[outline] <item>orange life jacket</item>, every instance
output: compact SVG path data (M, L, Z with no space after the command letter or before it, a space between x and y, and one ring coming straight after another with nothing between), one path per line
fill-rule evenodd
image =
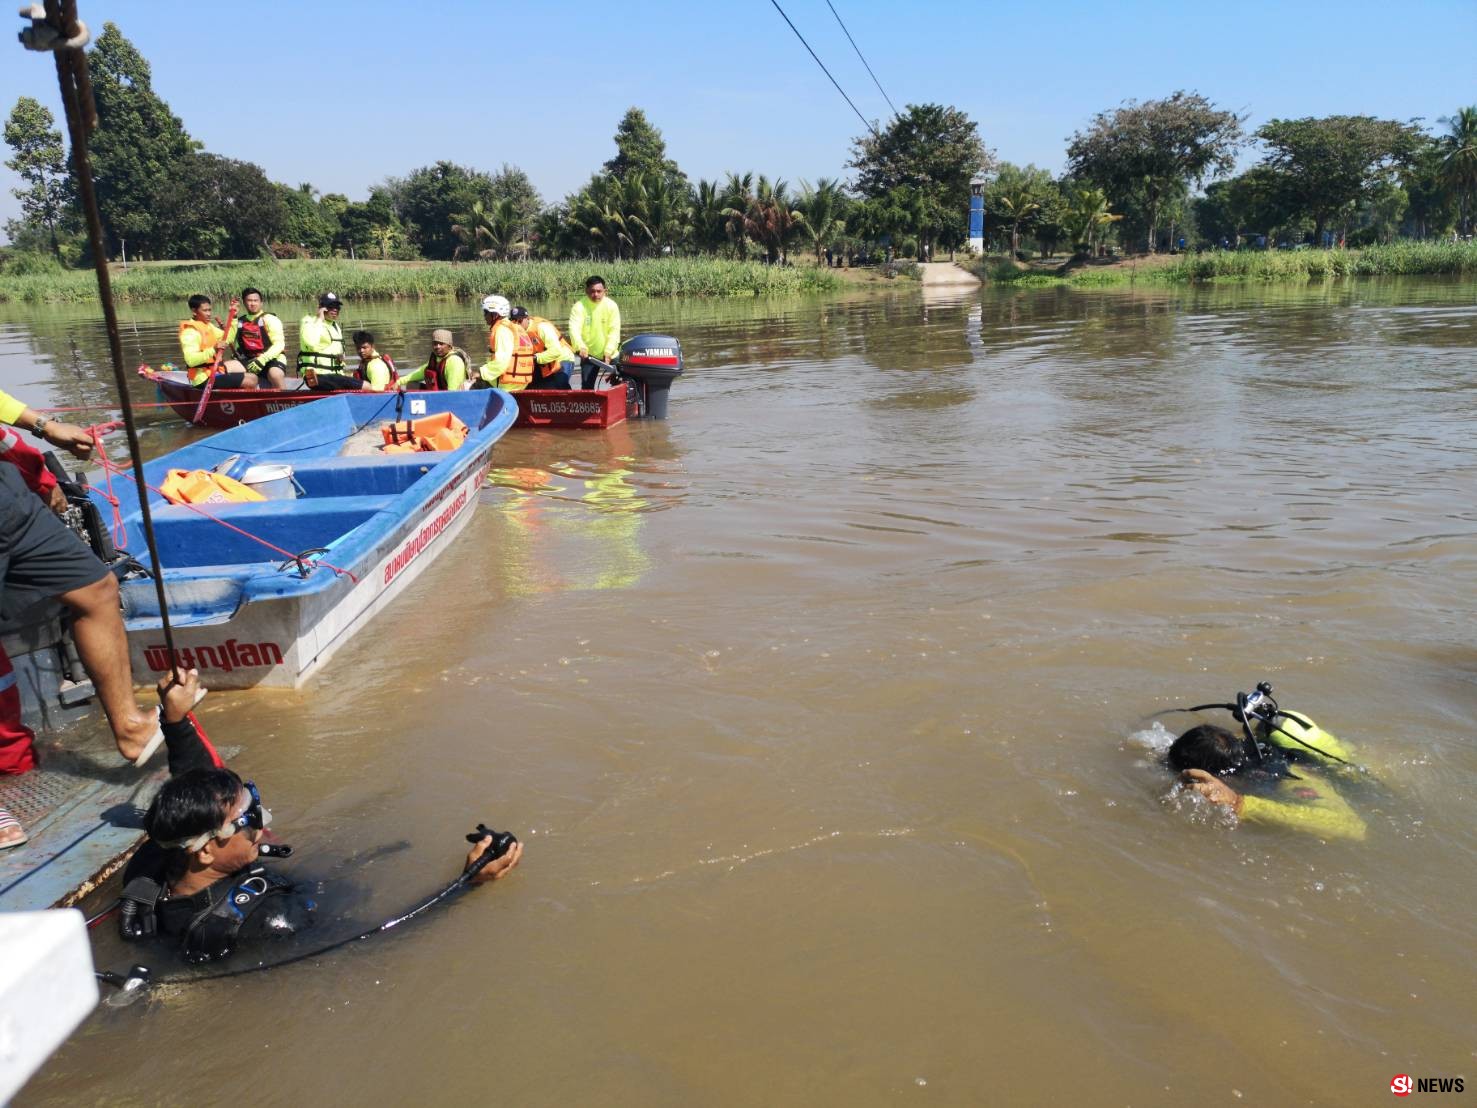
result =
M195 330L200 335L200 350L211 352L211 361L194 367L186 367L191 385L200 385L208 378L214 358L213 352L216 345L224 340L224 333L212 324L192 319L180 321L178 334L183 351L183 337L187 330Z
M514 340L514 350L509 367L499 378L498 385L511 391L526 387L533 379L535 372L533 340L523 328L505 319L499 319L489 333L489 351L496 355L496 338L499 327L511 329Z
M561 352L570 356L543 364L535 362L539 377L548 377L560 371L562 360L574 361L573 351L569 349L567 341L557 325L553 325L561 347ZM540 335L540 325L551 322L541 317L528 316L524 324L525 331L533 345L535 355L544 353L547 348Z
M389 422L381 425L384 453L401 453L421 451L454 451L464 443L469 432L467 425L450 412L443 412L417 420Z
M224 475L205 470L194 470L170 469L159 489L166 499L175 504L220 504L224 503L262 501L266 499L262 494L236 480Z

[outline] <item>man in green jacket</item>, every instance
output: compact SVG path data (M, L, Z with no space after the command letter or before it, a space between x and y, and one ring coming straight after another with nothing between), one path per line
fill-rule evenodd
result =
M429 359L416 369L399 377L398 387L417 386L424 391L457 391L466 389L469 371L466 352L455 346L452 332L447 329L435 329L432 336L432 349Z
M340 298L334 292L328 292L319 297L317 314L304 316L300 322L300 346L297 363L299 372L311 391L329 391L360 390L360 381L342 372L344 367L344 354L342 330L338 320L342 305Z
M619 352L621 324L619 308L615 301L607 295L603 277L594 274L585 281L586 295L573 305L569 323L569 342L583 363L582 384L583 389L593 389L600 369L586 361L590 356L610 363Z

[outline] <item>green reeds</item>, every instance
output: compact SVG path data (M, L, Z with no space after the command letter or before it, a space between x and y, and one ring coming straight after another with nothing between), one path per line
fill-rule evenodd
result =
M977 260L971 268L987 282L1026 287L1061 285L1083 288L1144 284L1183 284L1221 281L1274 282L1309 282L1351 277L1429 276L1477 276L1477 242L1400 242L1357 249L1327 249L1212 251L1163 260L1162 264L1121 264L1108 267L1086 266L1062 275L1019 267L1000 259Z
M217 296L249 286L260 287L270 299L311 299L328 290L354 299L474 299L493 292L515 300L569 299L582 293L585 277L599 272L616 298L651 296L771 296L835 291L842 280L825 268L808 266L783 267L759 263L703 258L664 258L632 262L547 262L389 263L339 260L173 263L133 264L126 272L115 268L112 281L115 298L121 302L181 301L197 291ZM36 273L0 273L0 302L87 302L97 295L92 270L58 270Z

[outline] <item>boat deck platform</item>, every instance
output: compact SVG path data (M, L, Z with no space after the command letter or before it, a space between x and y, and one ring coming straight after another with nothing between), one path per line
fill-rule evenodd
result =
M142 770L122 762L106 726L84 726L62 736L37 736L41 767L25 775L0 777L0 805L20 820L30 838L27 844L0 852L0 911L26 911L71 905L98 886L122 865L143 837L142 824L145 807L168 774L163 749Z

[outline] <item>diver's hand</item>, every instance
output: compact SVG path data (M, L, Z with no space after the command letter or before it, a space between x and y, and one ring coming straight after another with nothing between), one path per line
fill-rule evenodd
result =
M474 885L496 880L504 876L519 863L523 849L522 841L514 843L507 854L484 867L471 879ZM467 854L466 867L471 867L485 852L492 844L492 836L484 836Z
M1208 772L1200 769L1186 769L1180 775L1181 783L1210 802L1230 807L1239 815L1242 807L1242 796L1223 782Z
M163 708L163 722L176 723L182 721L195 706L201 694L198 669L191 669L182 672L182 680L175 682L173 672L167 673L160 680L157 687Z
M54 485L48 497L48 505L53 512L60 516L65 514L69 506L66 495L59 485Z

